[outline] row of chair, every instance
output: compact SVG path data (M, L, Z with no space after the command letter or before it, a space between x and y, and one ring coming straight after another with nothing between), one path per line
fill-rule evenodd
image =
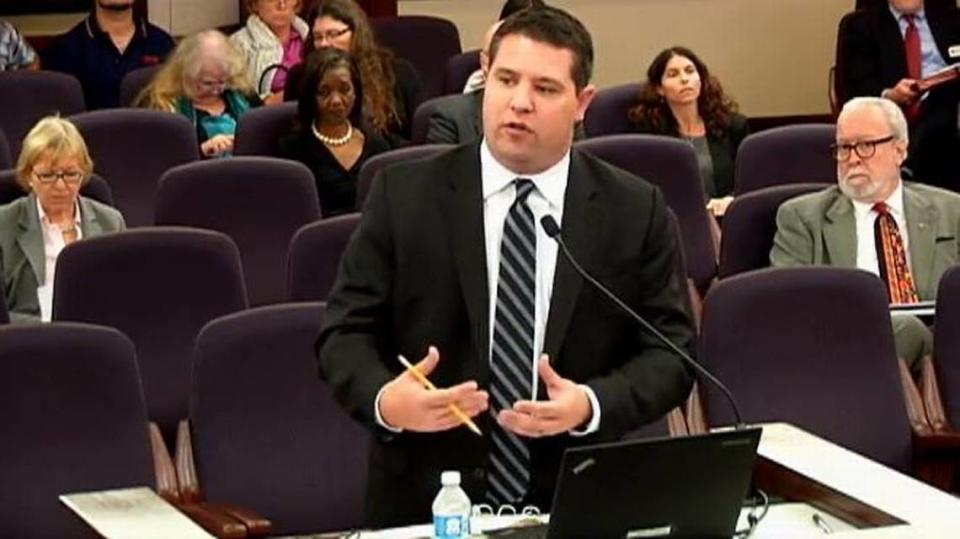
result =
M170 352L188 365L182 398L189 403L189 423L183 423L177 466L179 499L246 506L272 521L274 534L291 534L354 528L362 523L368 433L343 413L317 375L313 343L322 321L322 303L275 305L223 315L199 327L184 349ZM859 271L831 268L760 270L720 282L707 297L698 358L732 389L747 422L788 421L896 469L910 473L928 452L903 398L903 370L895 356L884 290L877 278ZM128 332L132 342L115 330L68 323L0 329L0 438L11 441L0 448L0 527L11 536L81 536L79 522L55 501L57 493L158 483L151 466L147 420L155 418L150 407L153 370L140 342L148 336ZM957 350L955 333L938 333L938 368L945 395L953 395L947 418L960 421L960 410L952 404L960 393L960 358L944 356L941 350ZM688 409L689 431L734 423L726 401L711 387L697 393L703 412ZM960 292L960 270L952 270L942 283L938 325L957 326L948 296ZM646 433L665 433L665 423L659 422ZM154 303L159 319L169 308Z

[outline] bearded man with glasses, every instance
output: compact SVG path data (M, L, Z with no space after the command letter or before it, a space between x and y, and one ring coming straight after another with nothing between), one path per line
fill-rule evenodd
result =
M819 192L798 197L784 203L777 213L777 230L770 258L773 265L778 267L821 265L858 268L878 275L886 284L891 304L908 304L935 299L940 279L947 269L960 260L957 241L960 224L960 195L938 188L901 180L901 167L907 155L908 129L904 114L894 102L883 98L863 97L849 101L838 116L836 142L832 148L837 164L838 184ZM920 358L932 352L932 336L928 328L916 317L894 316L894 329L898 355L914 367Z

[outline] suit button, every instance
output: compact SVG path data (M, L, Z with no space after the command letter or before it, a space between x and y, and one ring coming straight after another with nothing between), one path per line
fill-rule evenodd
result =
M486 475L486 472L484 468L475 468L473 471L473 475L474 479L479 480L484 480Z

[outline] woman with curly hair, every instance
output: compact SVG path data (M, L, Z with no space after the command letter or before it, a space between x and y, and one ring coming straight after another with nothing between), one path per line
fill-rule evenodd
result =
M262 104L248 78L243 58L223 34L216 30L207 30L187 37L182 41L136 100L137 106L182 114L195 125L200 147L200 153L205 157L225 157L232 153L234 135L239 118L250 108Z
M411 138L411 124L414 112L423 99L422 84L414 67L407 61L395 56L391 51L377 44L369 19L354 0L320 0L307 17L307 21L311 26L311 39L306 43L305 53L309 54L312 50L333 47L349 53L359 69L365 93L363 106L364 114L371 127L386 138L393 147L405 145ZM302 67L290 71L289 78L291 87L285 95L287 100L295 99L298 94L297 81L302 79Z
M671 47L658 54L647 69L647 81L642 90L639 104L628 112L636 132L683 138L692 144L696 152L709 210L716 216L722 216L732 199L734 163L739 145L748 133L745 117L737 113L737 104L724 93L718 80L711 75L707 67L693 51L684 47Z

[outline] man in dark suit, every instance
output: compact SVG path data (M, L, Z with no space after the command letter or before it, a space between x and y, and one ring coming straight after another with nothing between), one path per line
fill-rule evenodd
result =
M680 347L691 350L694 332L685 300L685 281L676 264L678 243L660 192L650 184L571 148L574 128L596 91L589 83L593 57L591 38L580 22L558 9L528 10L506 21L494 37L483 105L484 140L452 149L434 159L387 168L374 182L361 223L344 256L317 347L321 374L346 409L375 430L371 451L367 501L368 525L378 527L428 521L442 470L460 470L465 490L474 502L533 504L548 510L563 449L574 445L617 440L626 432L659 417L685 399L693 382L683 360L581 279L539 224L549 214L562 224L564 238L577 260ZM397 354L420 360L416 367L442 389L428 392L397 362ZM484 436L473 435L448 408L454 404L476 420Z
M958 103L960 99L960 82L954 81L924 92L917 84L918 80L929 76L941 69L960 62L960 13L955 6L926 3L922 0L891 0L880 5L860 10L846 18L840 29L837 75L845 98L861 96L881 96L892 100L902 107L910 120L911 145L906 166L918 177L929 183L960 192L960 169L955 162L960 146L958 131Z

